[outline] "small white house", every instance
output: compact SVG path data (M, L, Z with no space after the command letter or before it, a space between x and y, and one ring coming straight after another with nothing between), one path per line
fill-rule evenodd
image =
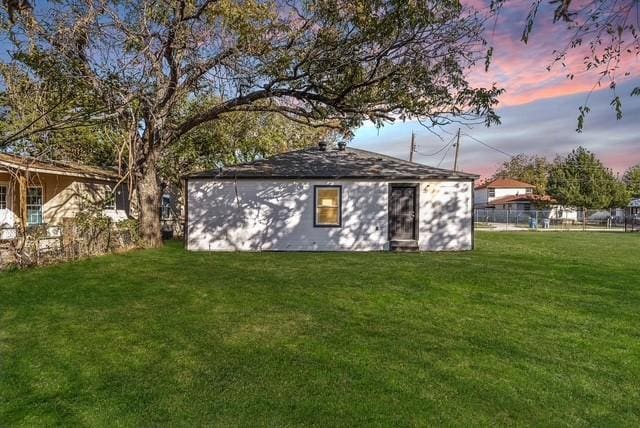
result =
M531 184L512 179L504 179L500 178L485 183L475 188L474 199L475 208L482 210L485 214L488 210L508 211L515 212L523 212L541 210L545 218L558 221L577 221L578 212L575 208L558 205L556 200L547 195L540 195L534 194L534 186Z
M341 143L336 150L321 143L320 147L285 153L269 158L224 169L192 174L185 178L186 197L186 219L185 244L188 250L218 251L371 251L394 250L455 251L473 249L473 186L476 175L435 168L363 150L347 148Z

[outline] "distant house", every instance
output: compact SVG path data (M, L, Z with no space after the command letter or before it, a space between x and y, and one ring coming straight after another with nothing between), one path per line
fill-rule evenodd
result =
M636 216L640 217L640 198L633 198L625 209L625 215L629 217L636 217Z
M528 211L543 210L546 218L558 220L564 220L577 221L577 211L573 208L560 206L552 197L545 195L540 195L534 194L534 185L521 181L505 178L507 179L498 179L486 182L475 188L474 197L474 204L477 209L488 210Z
M120 177L114 169L91 167L74 163L54 161L46 161L33 158L0 153L0 239L11 239L15 236L17 225L33 226L38 225L61 225L64 218L75 217L77 213L90 208L96 208L115 220L126 219L128 214L128 196L126 186L122 185L115 189Z
M186 177L186 247L190 250L221 251L364 251L397 250L469 250L473 248L472 194L475 175L435 168L363 150L347 148L342 144L336 149L321 145L315 148L285 153L273 157L220 170L192 174Z
M478 208L494 208L520 210L530 210L532 206L537 201L542 199L547 200L548 197L541 197L533 194L534 186L530 184L516 180L510 179L497 179L492 181L486 182L476 187L474 194L474 205Z

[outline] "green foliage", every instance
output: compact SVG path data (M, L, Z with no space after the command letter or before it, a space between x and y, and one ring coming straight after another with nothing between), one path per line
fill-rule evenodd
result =
M594 154L579 146L564 158L557 159L550 171L548 183L548 190L550 194L564 205L593 209L609 208L626 206L629 201L629 195L625 188L623 183L616 179L611 170L605 167L602 163Z
M225 115L218 120L202 126L184 136L175 144L167 148L163 154L161 162L161 176L175 185L179 186L181 176L191 172L211 169L251 161L277 153L314 146L322 139L332 138L332 133L326 128L316 128L294 122L276 113L262 112L236 112ZM201 108L201 106L191 104L190 108Z
M116 223L116 227L119 231L128 233L132 243L135 245L140 245L140 237L138 229L138 221L134 219L126 219L120 221Z
M81 233L98 234L108 231L112 224L112 221L110 217L104 215L100 209L95 208L93 209L86 209L77 213L75 217L75 223Z
M534 185L534 193L540 195L546 195L547 191L548 176L551 166L544 156L527 155L522 153L515 156L509 160L504 162L494 174L491 179L504 178L510 178L525 182Z
M626 170L623 176L623 181L631 195L636 198L640 198L640 163Z

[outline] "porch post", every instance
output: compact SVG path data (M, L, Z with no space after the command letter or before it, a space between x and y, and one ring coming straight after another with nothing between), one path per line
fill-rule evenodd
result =
M27 224L27 179L24 173L20 172L18 176L19 188L19 215L21 223L22 228L26 228Z

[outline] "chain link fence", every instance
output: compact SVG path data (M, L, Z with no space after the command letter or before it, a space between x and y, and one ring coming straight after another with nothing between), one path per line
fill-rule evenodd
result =
M633 214L621 209L603 210L562 209L557 207L552 209L534 210L518 210L483 208L478 208L473 212L476 230L509 230L513 231L524 230L529 230L606 231L616 231L625 232L640 231L640 214Z

